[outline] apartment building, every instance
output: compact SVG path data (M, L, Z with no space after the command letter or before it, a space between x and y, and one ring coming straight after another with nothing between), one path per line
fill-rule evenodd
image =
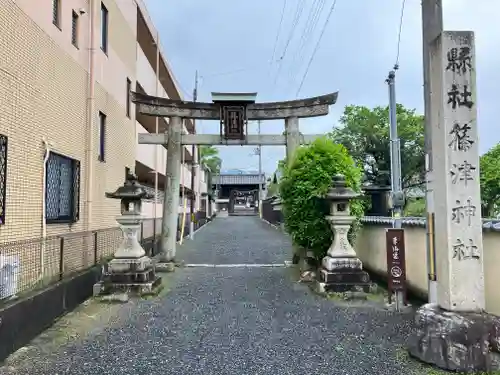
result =
M179 99L181 94L159 42L158 33L152 24L144 4L138 0L0 0L0 242L105 228L116 227L115 217L119 214L119 202L105 198L105 192L115 190L123 181L127 169L135 170L141 182L160 192L164 189L166 147L137 144L137 133L165 131L168 121L136 114L129 92L136 90L147 94ZM181 184L190 194L191 176L189 163L193 160L190 147L185 147ZM199 174L195 185L196 209L201 205L201 193L207 190L203 172ZM145 203L144 214L150 217L161 217L162 201ZM185 122L184 132L195 132L193 122Z

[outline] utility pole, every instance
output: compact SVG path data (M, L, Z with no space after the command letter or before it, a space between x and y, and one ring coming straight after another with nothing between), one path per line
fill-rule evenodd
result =
M397 106L395 88L395 72L398 68L397 64L392 71L390 71L386 81L389 89L389 109L390 131L390 146L391 168L391 186L392 194L393 216L393 228L400 229L402 228L402 219L401 219L404 197L402 189L401 168L400 141L398 137L397 126ZM403 292L398 290L395 297L396 307L396 311L400 311L404 303Z
M262 152L261 154L262 149L262 145L260 143L257 149L258 150L259 166L259 176L258 201L259 217L262 218L262 203L261 205L262 197L262 183L260 179L261 179L262 173ZM261 133L261 120L258 120L258 134L260 137Z
M436 124L438 110L433 103L431 84L432 79L431 74L432 69L431 65L430 46L443 31L443 19L442 0L422 0L422 21L423 43L423 67L425 118L425 155L426 177L426 206L427 216L426 225L427 239L426 243L427 253L428 285L428 297L430 303L437 303L437 288L436 259L434 243L434 222L435 218L434 211L433 176L432 149L432 143L431 138L433 125Z
M191 173L191 189L190 212L190 216L189 233L190 239L194 239L194 224L195 218L194 209L196 201L195 184L196 167L199 162L198 157L200 153L197 153L199 145L197 148L193 143L191 152L192 156ZM196 69L195 76L195 83L193 91L193 101L195 102L197 101L198 83L198 72ZM193 123L194 133L196 133L196 120L192 119Z

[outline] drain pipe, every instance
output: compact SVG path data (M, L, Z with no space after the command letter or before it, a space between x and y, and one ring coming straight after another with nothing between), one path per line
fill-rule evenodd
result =
M95 157L94 152L94 141L93 137L95 124L95 116L94 112L95 104L95 48L95 15L96 13L95 8L96 0L89 0L89 50L88 83L87 106L87 146L85 151L86 167L86 177L85 181L86 193L86 203L85 224L84 222L85 231L89 231L91 228L92 211L93 189L93 174Z
M46 213L46 184L47 180L46 176L47 172L47 164L50 154L51 150L51 146L49 142L44 138L42 138L42 142L44 147L43 170L42 175L42 223L41 227L42 235L42 240L40 256L39 258L40 262L40 267L39 276L36 282L40 282L44 276L45 262L46 240L47 236Z

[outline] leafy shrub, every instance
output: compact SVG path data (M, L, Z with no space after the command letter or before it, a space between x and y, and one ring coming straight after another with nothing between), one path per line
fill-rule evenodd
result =
M280 183L280 193L285 221L285 227L296 245L313 251L318 261L323 258L332 242L333 235L329 224L325 217L328 215L329 209L328 205L324 198L332 184L332 179L335 174L344 174L347 185L356 191L360 192L362 171L358 168L345 147L326 138L316 139L312 144L297 149L291 165L284 168L282 179ZM351 229L349 237L352 242L359 225L359 219L363 214L364 210L362 200L353 200L351 204L351 214L358 218Z

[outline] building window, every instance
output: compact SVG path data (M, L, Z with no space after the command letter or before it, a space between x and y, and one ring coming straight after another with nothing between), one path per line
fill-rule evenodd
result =
M76 47L78 48L78 24L79 18L78 14L74 11L72 13L72 44Z
M46 172L46 223L71 223L79 220L80 176L80 162L76 160L51 152L47 161Z
M109 20L108 15L108 11L104 4L102 2L101 4L101 48L106 54L108 51L108 24Z
M127 89L126 98L127 102L126 103L126 113L127 117L131 118L131 96L130 98L131 88L132 84L130 79L127 78L127 84L126 91Z
M99 112L99 149L98 160L102 162L106 161L105 160L105 149L106 127L106 116L103 112Z
M5 224L5 217L6 195L6 190L7 168L7 143L8 138L4 135L0 135L0 225Z
M61 0L54 0L52 1L53 9L53 24L60 29L61 29L60 22L60 12Z

